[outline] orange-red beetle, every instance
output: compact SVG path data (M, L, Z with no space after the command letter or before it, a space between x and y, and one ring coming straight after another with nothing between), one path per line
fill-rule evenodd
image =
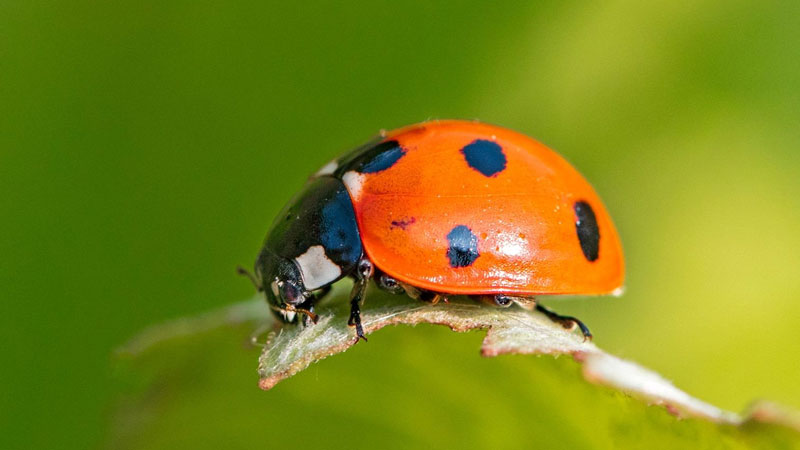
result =
M501 307L515 302L527 307L534 305L533 296L548 294L604 294L620 292L625 274L620 239L602 202L587 181L559 155L533 139L504 128L476 122L449 120L420 123L387 133L320 169L275 219L255 266L257 284L283 320L293 321L298 311L315 320L314 304L338 280L349 275L357 280L351 298L350 322L363 339L359 308L369 279L375 278L379 287L394 293L405 293L428 301L451 295L467 295L492 300ZM578 325L588 338L589 330L575 318L557 315L537 304L536 308L567 327Z

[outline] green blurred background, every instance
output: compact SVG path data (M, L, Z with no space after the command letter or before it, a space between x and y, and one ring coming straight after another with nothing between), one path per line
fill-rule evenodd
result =
M273 215L314 169L378 131L433 118L476 118L522 131L558 150L590 180L606 202L622 235L628 263L627 293L621 298L563 300L555 309L577 315L590 325L600 347L651 367L698 397L737 411L759 396L800 408L800 334L796 328L800 310L800 35L798 2L482 2L449 5L418 1L335 2L140 1L0 2L0 280L5 308L0 316L3 368L0 416L6 448L85 448L106 440L116 386L110 370L111 351L146 325L251 297L251 284L233 274L237 264L251 265ZM413 359L422 335L433 345L464 347L476 361L479 335L460 337L426 327L380 334L352 351L381 364L355 367L331 360L265 394L256 389L256 352L241 375L254 417L267 439L283 420L271 415L277 399L335 384L337 379L392 373L394 364L450 373L445 359ZM325 423L360 423L374 435L404 432L375 427L343 405ZM417 373L391 380L404 393L420 382ZM301 404L310 410L330 403L323 392ZM225 419L186 415L184 426ZM279 404L285 414L302 414Z

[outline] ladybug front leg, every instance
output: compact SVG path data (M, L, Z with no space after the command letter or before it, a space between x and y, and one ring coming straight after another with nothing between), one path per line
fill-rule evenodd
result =
M360 307L365 295L368 284L374 273L374 269L372 264L368 259L364 258L359 263L355 282L351 292L350 303L351 307L350 314L348 321L348 326L356 326L357 341L361 339L367 341L363 331L361 320Z

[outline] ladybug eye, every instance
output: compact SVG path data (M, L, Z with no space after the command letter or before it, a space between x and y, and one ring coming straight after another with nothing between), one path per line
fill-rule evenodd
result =
M582 251L585 257L588 261L593 262L598 259L599 253L599 230L594 211L588 203L584 201L577 201L574 206L576 218L575 226Z
M280 294L281 299L286 303L294 305L301 303L306 299L304 292L298 285L293 282L289 281L279 281L278 286Z

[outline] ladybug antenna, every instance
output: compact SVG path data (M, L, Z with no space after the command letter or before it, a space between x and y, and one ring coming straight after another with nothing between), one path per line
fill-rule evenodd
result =
M257 279L254 274L241 266L237 266L237 274L247 277L251 282L257 290L259 292L263 291L263 287Z
M317 323L319 319L318 315L314 313L307 309L301 308L295 308L294 310L299 313L303 314L309 317L315 325Z
M309 310L304 308L299 308L288 304L284 307L281 307L273 305L268 306L275 311L281 313L291 312L303 314L309 317L315 325L318 321L320 316Z

